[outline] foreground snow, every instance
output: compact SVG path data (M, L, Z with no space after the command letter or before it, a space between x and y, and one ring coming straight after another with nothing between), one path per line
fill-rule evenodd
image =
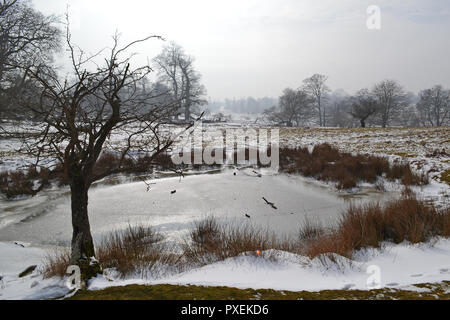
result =
M268 289L296 291L316 291L328 289L355 289L368 290L367 281L370 276L367 272L367 268L374 265L380 267L381 287L404 288L414 284L439 282L450 279L450 239L440 239L426 244L412 245L405 243L398 245L388 244L381 250L370 249L358 252L354 261L337 256L338 264L334 264L329 261L324 263L318 258L312 260L302 256L280 251L264 252L263 255L272 257L268 259L251 255L244 255L232 258L160 280L148 281L132 279L112 282L102 277L93 280L89 288L95 290L113 286L121 286L131 284L165 284L215 286L226 286L239 288Z
M450 280L450 239L436 239L428 243L415 245L406 243L395 245L386 243L381 250L375 249L361 250L352 261L336 255L337 264L325 259L312 259L281 251L266 251L259 257L252 255L243 255L158 280L145 279L111 280L101 276L91 281L89 289L94 290L102 289L113 286L122 286L132 284L169 284L180 285L225 286L240 288L267 289L298 291L316 291L328 289L353 289L368 290L367 281L370 276L367 272L369 266L378 266L380 271L380 286L413 290L420 290L410 285L421 283L432 283ZM12 243L0 243L0 275L4 277L1 284L0 299L41 299L58 298L68 294L69 290L62 279L45 279L36 271L23 278L18 278L18 274L29 266L35 264L40 265L47 251L40 248L23 247Z
M17 300L22 299L46 299L64 296L69 291L61 279L43 279L39 272L39 268L42 264L43 259L47 253L46 249L29 247L26 243L0 243L0 277L3 277L0 281L0 300L9 299ZM33 265L38 265L37 269L29 275L22 278L17 277L21 272Z

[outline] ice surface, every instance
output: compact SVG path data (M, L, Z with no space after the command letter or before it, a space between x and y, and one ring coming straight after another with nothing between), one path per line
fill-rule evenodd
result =
M275 175L263 171L263 176L259 179L251 169L238 171L235 177L232 169L219 174L190 176L182 179L178 177L155 180L149 192L142 182L92 188L89 195L89 215L94 238L99 239L102 234L111 230L123 228L130 224L144 223L153 226L172 237L177 238L192 226L193 221L198 220L210 215L239 224L248 223L272 230L281 235L297 232L306 216L329 224L333 223L348 204L348 198L330 190L326 187L297 176ZM0 214L0 241L24 241L39 245L69 245L71 236L70 199L67 194L58 196L43 194L35 198L1 204L6 210L6 214ZM353 201L379 200L389 195L373 194L369 196L352 197ZM276 210L264 202L263 197L276 205ZM245 218L247 213L252 219ZM175 195L170 192L177 189Z

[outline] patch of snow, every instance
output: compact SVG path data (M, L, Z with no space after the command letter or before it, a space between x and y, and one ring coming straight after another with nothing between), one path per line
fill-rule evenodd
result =
M64 296L69 290L62 280L56 278L50 279L43 279L42 275L36 270L29 275L22 278L17 277L21 272L31 265L38 265L38 269L42 265L42 261L47 252L46 250L41 248L23 247L13 243L6 243L0 242L0 276L2 277L0 289L0 300L14 300L29 299L34 300L56 298Z

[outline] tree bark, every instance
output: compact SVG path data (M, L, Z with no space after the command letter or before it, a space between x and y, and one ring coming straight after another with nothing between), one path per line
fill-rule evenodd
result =
M184 74L185 72L186 82L186 88L185 107L185 111L184 109L185 115L185 120L186 122L190 122L191 118L191 110L190 112L191 104L191 88L189 76L185 70L183 69Z
M79 266L81 271L81 280L84 285L90 278L94 277L99 273L101 273L101 269L96 260L93 240L90 229L90 225L88 215L88 192L89 186L81 177L71 182L71 201L72 219L73 233L71 247L72 250L71 255L70 264Z
M190 122L191 118L190 106L187 104L186 103L184 112L185 114L185 120L187 123Z

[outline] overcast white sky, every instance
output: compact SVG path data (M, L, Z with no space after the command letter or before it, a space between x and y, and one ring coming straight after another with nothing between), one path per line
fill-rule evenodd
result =
M209 0L33 0L35 7L42 12L63 15L68 4L71 17L74 42L92 52L107 46L116 29L120 31L124 42L154 34L160 35L183 46L188 54L196 56L196 67L202 75L209 97L215 99L252 96L257 97L278 96L285 87L299 87L303 79L315 73L322 73L329 76L329 85L334 89L342 88L350 93L363 87L372 86L375 82L386 78L399 80L408 90L415 91L440 83L450 88L450 1L444 0ZM368 30L366 26L367 15L366 8L373 3L381 8L381 30ZM141 53L142 62L152 58L160 51L161 43L155 40L135 49Z

